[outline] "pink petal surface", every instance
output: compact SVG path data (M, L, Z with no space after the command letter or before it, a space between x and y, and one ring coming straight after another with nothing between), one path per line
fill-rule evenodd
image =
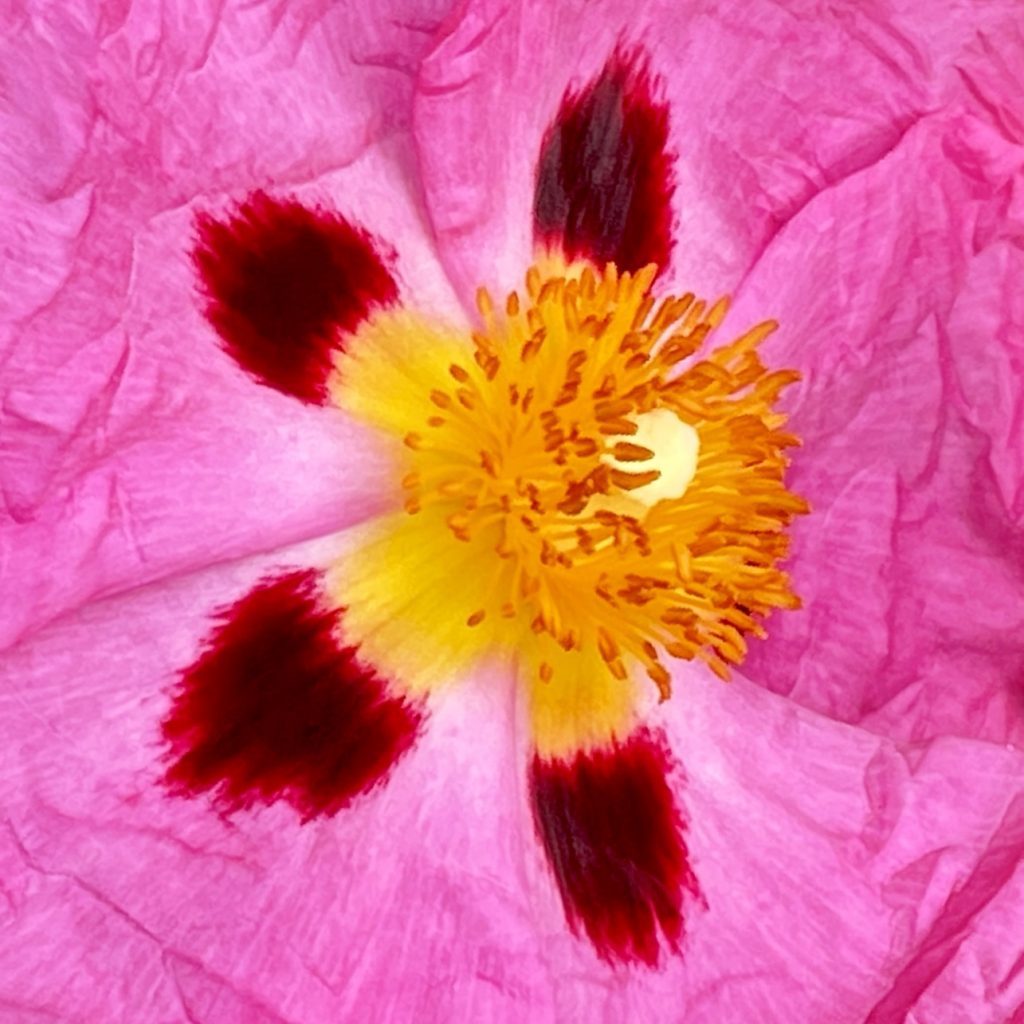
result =
M651 723L665 729L689 781L673 778L706 908L690 910L683 956L669 958L661 971L610 968L568 931L556 888L533 832L524 780L530 748L516 712L510 675L486 669L436 704L424 735L381 789L333 817L306 823L284 804L222 817L204 800L177 799L160 786L160 727L175 674L194 657L212 608L243 594L272 565L323 564L336 549L323 542L147 588L79 610L26 642L2 661L0 796L6 811L0 839L4 899L0 903L0 997L11 1013L69 1020L440 1021L702 1021L730 1024L753 1020L903 1021L1002 1022L1024 1001L1019 903L1024 832L1024 754L964 738L905 747L816 715L743 680L727 687L700 672L676 679L676 696ZM942 999L952 991L961 1016L949 1017Z
M506 1001L505 985L515 986L525 1006L545 1001L528 908L517 879L531 827L512 812L517 795L509 677L483 675L446 707L437 708L426 734L395 769L387 787L339 814L303 825L285 804L224 818L207 801L172 798L158 782L162 770L160 732L175 674L195 657L213 608L238 598L273 566L323 565L332 548L314 545L149 588L83 609L21 646L3 666L3 708L4 900L0 900L0 1003L16 1013L49 1012L61 1019L118 1021L325 1020L485 1020Z
M1021 708L1022 547L1016 536L1021 520L1021 274L1024 112L1020 79L1024 48L1019 11L1008 5L946 10L936 19L921 5L858 5L857 11L794 10L753 2L730 15L710 5L647 4L623 11L620 5L472 5L423 65L416 102L416 128L428 199L442 257L458 288L470 290L476 252L495 250L498 236L512 239L489 270L502 285L514 284L531 248L522 226L530 211L535 153L564 88L591 79L621 37L642 43L664 80L676 160L676 243L665 287L736 293L738 303L722 331L734 333L771 316L783 324L765 356L807 376L788 398L793 429L805 439L789 480L815 511L796 527L792 569L805 611L776 617L746 666L750 677L819 711L908 739L951 733L1020 742L1024 732ZM446 135L493 141L505 157L469 174L443 142Z
M771 308L783 324L767 354L804 372L806 378L788 395L793 427L805 439L790 475L791 486L810 500L814 513L794 528L793 576L807 607L799 614L777 617L769 642L756 646L746 668L751 677L831 715L911 739L943 734L973 735L1020 743L1024 734L1021 695L1024 661L1019 638L1024 627L1024 567L1021 441L1024 323L1019 284L1024 278L1024 222L1006 201L1024 186L1024 145L992 128L988 111L970 93L916 124L882 160L815 198L772 242L738 293L737 322ZM1009 51L1024 58L1024 39L1017 37Z
M243 594L272 565L325 564L331 541L219 567L75 610L0 660L0 1007L12 1020L235 1021L809 1021L935 1024L1023 1020L1024 757L1020 751L1020 358L1021 118L1013 93L1021 35L976 36L980 18L1002 19L1005 5L942 12L863 5L847 15L752 4L738 18L672 4L604 5L461 5L418 77L416 143L431 220L444 262L464 299L481 279L516 285L528 258L533 158L570 75L593 75L623 30L646 41L668 76L680 162L677 256L667 283L741 289L735 319L782 316L775 352L806 371L792 411L808 442L793 478L819 509L798 535L793 568L809 605L752 657L747 680L725 688L698 673L677 680L675 699L657 715L687 773L674 780L706 908L692 915L685 953L658 973L611 970L571 934L532 826L524 786L529 743L506 674L486 670L434 707L427 732L383 789L335 817L302 825L287 805L222 817L206 801L171 798L161 786L160 729L176 674L194 659L214 608ZM306 198L333 201L400 246L400 290L416 304L454 313L410 194L402 102L442 12L386 10L379 19L303 4L159 16L51 12L43 19L3 15L30 38L3 57L20 113L4 124L4 246L18 254L3 353L3 625L14 638L95 596L326 531L370 511L377 463L350 426L252 385L220 351L191 297L187 250L193 214L270 180Z
M620 38L643 45L664 82L671 113L670 146L677 155L674 203L677 225L671 272L664 283L708 294L732 289L771 239L815 194L881 158L919 117L940 106L960 87L955 65L965 46L985 27L1012 25L1019 8L1010 0L973 7L908 3L864 2L848 9L812 4L781 5L763 0L734 5L656 0L624 5L616 0L513 3L483 0L466 4L424 62L417 80L415 133L430 213L446 268L462 294L471 297L483 264L489 283L515 287L530 256L530 221L535 165L542 137L568 85L577 86L594 78ZM467 140L484 158L467 161L453 139Z
M403 244L395 270L402 297L424 306L451 308L453 301L422 230L406 173L409 70L426 44L438 13L429 6L384 5L372 19L321 4L222 8L203 4L189 10L60 6L9 27L1 63L5 89L2 177L5 296L0 362L0 555L4 568L0 618L5 642L90 597L334 529L372 511L378 461L366 435L329 410L308 409L251 382L225 354L204 318L190 260L197 212L218 212L256 187L272 186L303 201L339 209ZM59 572L38 571L56 550L62 558Z
M1024 1004L1024 982L1013 965L1023 951L1018 896L1024 847L1022 752L975 741L946 739L913 746L895 744L801 711L743 683L725 689L696 679L680 692L681 704L671 709L676 747L692 776L688 805L695 862L709 903L704 931L708 960L690 957L691 983L708 1001L691 1007L687 1020L774 1019L903 1021L916 1012L920 1021L999 1021ZM959 991L963 1016L950 1015L931 990L950 987L943 973L956 956L991 967L985 990ZM744 965L725 976L735 984L722 987L714 968L699 982L704 963ZM788 1012L779 1012L779 999L789 999Z

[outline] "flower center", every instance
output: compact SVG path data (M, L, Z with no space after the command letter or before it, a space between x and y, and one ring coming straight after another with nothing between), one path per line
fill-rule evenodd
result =
M416 546L449 552L448 564L472 565L485 581L448 580L450 591L471 590L476 604L460 619L469 631L486 622L509 650L552 643L566 652L596 649L612 678L624 680L633 664L641 664L664 698L670 692L666 658L703 659L721 677L746 654L745 635L763 633L759 619L773 608L799 604L777 564L787 552L786 524L807 506L783 487L784 449L799 442L780 430L785 418L773 409L781 388L798 377L793 371L767 372L756 349L776 325L763 323L730 344L700 355L708 335L726 314L725 299L709 308L690 295L657 299L650 292L656 268L620 275L611 263L602 273L581 265L544 274L535 266L527 273L525 299L512 292L501 310L483 288L477 296L482 325L462 352L453 344L410 347L410 325L377 323L378 345L344 367L343 396L387 385L393 408L375 413L357 398L348 407L392 431L402 427L402 500ZM539 681L551 682L561 656L531 658ZM387 358L404 360L392 385L375 362ZM460 546L472 548L473 560L460 561ZM409 356L395 351L398 334Z

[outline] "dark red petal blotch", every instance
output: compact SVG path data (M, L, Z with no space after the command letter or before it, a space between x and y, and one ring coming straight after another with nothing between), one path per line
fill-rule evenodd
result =
M602 958L610 962L641 962L653 966L659 958L659 929L670 948L676 951L684 931L683 902L686 894L698 892L683 838L683 826L666 779L671 763L663 743L645 729L605 750L580 753L571 761L533 757L530 786L535 825L558 884L567 920L577 935L581 925Z
M562 249L570 258L588 258L599 266L613 260L621 270L634 271L654 261L662 270L668 265L672 244L671 200L674 189L672 159L668 151L668 106L657 99L658 88L641 51L618 48L597 78L578 92L567 91L554 121L544 136L537 166L534 205L534 229L537 240Z
M266 385L310 403L323 403L334 353L373 309L396 301L396 284L370 236L338 214L319 208L310 209L293 200L280 200L256 191L223 221L204 214L196 218L197 242L192 255L207 302L204 312L221 338L224 348L244 370Z
M181 674L171 709L161 728L173 759L164 780L178 795L195 795L208 790L228 810L285 799L306 819L336 813L357 795L379 783L415 740L423 718L417 706L389 694L386 681L338 638L343 610L328 607L321 598L319 573L303 569L263 581L233 606L218 612L218 621L197 660Z

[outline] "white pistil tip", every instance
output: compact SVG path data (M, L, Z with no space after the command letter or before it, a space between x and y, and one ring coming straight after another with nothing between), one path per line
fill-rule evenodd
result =
M637 426L637 432L622 439L655 452L654 456L641 464L622 462L610 455L603 456L603 461L614 468L629 472L657 470L661 475L650 483L629 492L629 497L649 509L663 499L678 499L684 494L695 475L700 447L699 435L695 428L683 421L672 410L661 408L629 417Z

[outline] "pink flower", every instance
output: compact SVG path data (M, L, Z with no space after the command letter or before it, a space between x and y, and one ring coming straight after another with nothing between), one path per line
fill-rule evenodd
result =
M350 11L314 4L182 9L76 5L6 13L1 77L5 328L0 401L2 680L0 691L0 1000L12 1020L381 1021L1024 1021L1024 779L1021 392L1024 310L1024 25L1014 2L961 11L866 6L802 11L772 5L465 3L450 12L425 0ZM523 713L522 680L492 658L446 689L405 687L390 664L448 665L430 625L383 601L389 632L367 598L407 593L391 555L370 573L366 525L393 505L396 483L387 438L331 404L353 396L331 374L391 341L373 328L399 307L469 329L476 288L519 289L539 242L628 271L659 263L658 294L733 294L724 342L770 316L781 326L759 349L766 364L803 373L781 400L802 443L785 480L814 510L794 523L789 573L803 610L774 613L726 687L698 661L670 662L672 697L576 756L546 750ZM337 596L394 643L338 645L350 619L324 596ZM295 328L300 308L305 346L287 361L272 343ZM471 590L477 561L450 571L452 602ZM592 205L624 182L625 207Z

